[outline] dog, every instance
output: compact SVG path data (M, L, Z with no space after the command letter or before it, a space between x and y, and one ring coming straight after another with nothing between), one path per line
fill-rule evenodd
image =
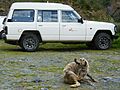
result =
M87 76L88 76L92 82L98 82L94 79L93 79L91 75L89 75L89 65L88 61L84 58L80 58L78 61L75 57L74 62L72 62L66 65L63 71L64 71L64 82L68 84L71 84L70 87L75 88L75 87L79 87L80 86L80 82L83 82L81 81L85 82L85 81L89 83L91 82L87 81L89 80L84 77Z

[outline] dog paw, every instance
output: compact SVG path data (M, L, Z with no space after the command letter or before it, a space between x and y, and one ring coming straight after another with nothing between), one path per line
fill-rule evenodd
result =
M75 84L69 86L72 88L76 88L80 86L80 83L78 82Z

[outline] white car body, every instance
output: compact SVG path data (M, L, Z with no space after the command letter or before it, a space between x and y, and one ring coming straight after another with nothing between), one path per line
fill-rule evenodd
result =
M109 32L113 37L115 34L115 25L111 23L103 22L90 21L84 20L81 22L79 21L81 18L81 16L71 7L67 5L56 3L32 3L22 2L20 3L13 3L10 9L5 25L7 27L6 42L9 43L8 41L19 41L21 38L24 32L28 32L29 33L30 31L34 32L36 31L40 33L41 41L44 42L52 41L63 42L70 42L74 41L79 42L91 42L98 31L109 31ZM14 15L18 16L17 15L13 13L15 12L15 13L19 12L19 10L34 10L34 17L34 21L27 22L23 22L24 20L21 22L12 21L11 19L14 18ZM49 13L50 10L54 15L50 17L56 19L55 15L57 15L57 21L54 22L54 20L50 22L43 21L39 21L41 20L41 17L39 17L38 12L42 13ZM72 18L69 19L79 20L74 22L70 21L62 21L62 18L66 20L68 19L69 20L65 15L71 15ZM49 17L49 15L45 14L42 18L42 20L44 16ZM57 12L52 12L52 11L56 11ZM30 16L26 17L29 18ZM16 12L15 11L16 9ZM49 12L46 12L47 11Z

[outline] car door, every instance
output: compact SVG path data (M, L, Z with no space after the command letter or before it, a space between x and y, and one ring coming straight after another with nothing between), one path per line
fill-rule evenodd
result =
M61 17L60 32L60 40L63 41L63 40L66 41L64 40L71 41L84 41L85 39L86 31L85 27L85 23L83 23L79 22L79 18L80 18L76 12L74 11L61 11Z
M58 11L56 10L38 10L37 23L37 28L39 31L41 35L43 41L58 41L59 39L59 28L58 15Z

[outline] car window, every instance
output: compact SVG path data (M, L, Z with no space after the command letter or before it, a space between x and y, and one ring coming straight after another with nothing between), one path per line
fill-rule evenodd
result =
M34 20L34 10L14 10L12 18L12 22L33 22Z
M78 22L78 16L72 11L62 11L62 22Z
M40 22L58 22L58 14L57 10L38 10L38 16L37 21Z

